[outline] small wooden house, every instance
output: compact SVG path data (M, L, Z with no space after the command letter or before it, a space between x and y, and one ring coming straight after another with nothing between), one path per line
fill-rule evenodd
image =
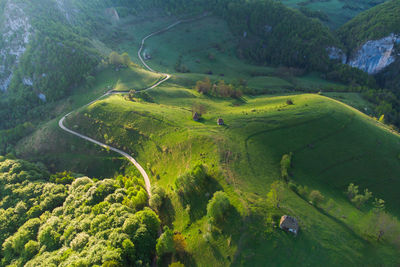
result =
M193 120L195 121L199 121L200 117L200 116L196 111L193 116Z
M219 125L224 125L224 120L222 118L218 118L217 123Z
M296 219L290 216L286 215L285 215L281 217L280 224L280 228L286 231L294 233L296 235L297 235L299 228L299 227L298 223Z

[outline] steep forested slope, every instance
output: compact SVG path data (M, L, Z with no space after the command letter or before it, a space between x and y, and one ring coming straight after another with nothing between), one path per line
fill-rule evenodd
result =
M392 33L396 34L400 33L400 0L392 0L375 7L362 13L339 29L338 34L345 45L351 50L355 49L360 45L369 40L376 40L387 36Z

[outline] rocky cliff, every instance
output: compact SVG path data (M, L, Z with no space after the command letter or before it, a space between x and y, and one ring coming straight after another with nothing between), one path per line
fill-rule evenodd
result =
M3 12L2 18L0 22L0 32L3 38L0 44L0 90L7 90L13 76L13 70L18 63L21 56L25 51L30 39L32 32L32 27L28 18L24 10L24 5L20 3L16 3L12 1L6 1Z
M355 52L350 58L347 63L351 66L362 70L370 74L377 74L385 68L394 62L399 55L395 51L395 45L400 43L400 35L396 35L392 33L388 36L378 40L370 40L365 43L358 49Z

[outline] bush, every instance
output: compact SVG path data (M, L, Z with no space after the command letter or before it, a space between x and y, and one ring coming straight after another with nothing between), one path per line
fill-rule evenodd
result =
M164 228L164 233L162 233L157 242L156 248L156 252L158 257L162 257L165 254L169 253L173 253L175 252L174 239L174 235L172 231L166 225Z
M313 192L312 190L309 196L309 199L316 205L318 206L322 201L323 203L324 197L321 193L321 192L317 190L313 190Z
M209 202L207 206L207 215L209 218L211 223L214 224L220 224L224 222L227 214L231 208L231 204L228 197L225 192L219 191L215 192L213 197Z

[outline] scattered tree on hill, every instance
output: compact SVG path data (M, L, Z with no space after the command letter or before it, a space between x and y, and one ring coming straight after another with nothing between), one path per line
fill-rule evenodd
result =
M310 200L317 206L324 200L324 196L322 195L320 191L316 190L315 190L311 191L311 192L309 196Z
M197 195L197 193L202 192L206 186L208 178L205 168L202 164L197 164L192 170L178 177L175 182L175 185L179 196L184 199L190 199L193 195Z
M228 84L223 80L221 80L216 83L212 84L209 78L205 77L203 80L199 81L196 82L196 86L195 87L198 92L211 95L218 97L227 97L238 98L242 97L243 93L241 89L245 87L241 85L237 86L232 85L234 84Z
M374 212L383 212L385 209L385 201L382 199L378 199L376 197L373 203L373 208Z
M204 94L209 94L212 88L212 84L209 78L207 77L206 77L201 81L197 81L195 87L198 92Z
M126 52L121 55L114 51L112 51L109 56L109 62L111 65L120 66L122 65L127 67L131 65L132 63L132 62L128 53L126 53Z
M213 197L209 202L207 206L207 216L209 217L210 221L211 224L215 224L217 225L223 223L227 214L231 208L231 204L228 197L225 192L220 191L216 192L215 192Z
M131 64L131 60L129 54L125 52L121 55L122 62L125 66L129 66Z
M174 253L175 251L174 237L174 233L170 230L168 226L165 226L164 228L164 232L162 233L157 242L156 249L157 256L161 258L164 255L170 253Z
M175 249L175 250L179 255L183 255L186 251L187 245L185 238L181 233L177 233L175 234L174 234L173 238Z
M271 189L267 195L267 200L266 198L267 204L270 208L280 208L280 204L282 200L283 195L283 191L284 189L282 183L279 181L275 181L275 182L271 184Z
M120 65L124 62L123 61L121 57L117 52L113 51L112 51L109 56L109 63L113 65Z
M351 201L359 210L372 196L372 192L369 192L368 189L365 189L364 194L357 194Z
M351 182L347 189L347 195L350 201L351 200L358 194L359 189L357 188L360 188L352 183Z
M162 205L163 201L166 196L165 190L161 187L153 186L152 189L152 194L149 201L149 204L152 209L156 211L160 211L159 210Z
M364 190L364 194L359 194L359 187L351 183L348 187L346 192L349 199L359 210L372 196L372 192L368 192L370 191L367 189Z

